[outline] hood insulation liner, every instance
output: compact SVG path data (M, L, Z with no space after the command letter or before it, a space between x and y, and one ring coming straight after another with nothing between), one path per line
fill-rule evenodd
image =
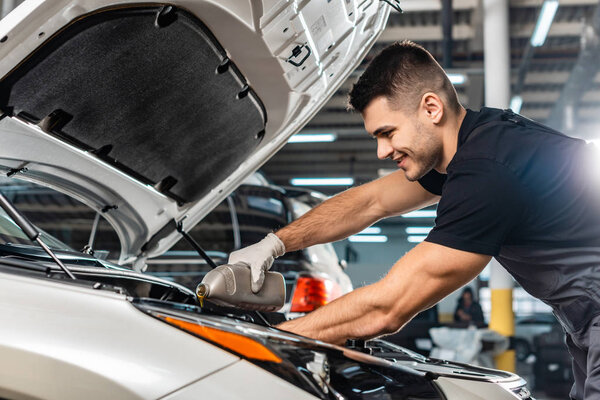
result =
M264 134L266 114L262 103L220 45L204 24L186 11L171 6L108 9L93 13L76 20L49 39L26 60L0 82L0 107L6 112L17 114L39 123L42 128L85 150L90 151L127 173L182 202L197 200L228 176L258 145Z

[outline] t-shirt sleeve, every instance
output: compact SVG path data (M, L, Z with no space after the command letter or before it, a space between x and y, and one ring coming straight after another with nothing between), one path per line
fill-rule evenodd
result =
M432 170L422 177L418 181L424 189L433 194L438 195L438 196L442 194L442 189L444 184L446 180L446 175L438 172L432 169Z
M485 159L464 160L453 166L448 176L438 208L435 226L424 240L460 250L495 256L499 254L500 248L514 229L518 226L527 207L526 190L515 174L506 167L494 161Z

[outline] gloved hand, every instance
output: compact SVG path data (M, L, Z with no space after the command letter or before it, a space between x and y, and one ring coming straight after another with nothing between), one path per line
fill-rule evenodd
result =
M285 246L281 240L273 233L269 233L266 237L259 242L252 245L233 252L230 254L228 263L231 264L241 262L249 265L251 269L251 289L256 294L262 287L265 277L265 273L271 266L275 258L285 254Z

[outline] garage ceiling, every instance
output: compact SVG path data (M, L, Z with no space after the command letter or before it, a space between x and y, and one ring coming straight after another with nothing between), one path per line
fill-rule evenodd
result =
M397 168L392 161L379 161L376 156L376 143L365 134L360 115L350 113L345 110L347 93L370 59L384 47L396 41L410 39L424 46L441 62L443 45L441 0L405 0L400 3L405 13L392 12L385 30L365 61L305 128L302 133L337 133L337 140L330 143L289 143L263 167L263 172L278 185L288 185L293 177L353 177L357 185L378 177L378 171ZM560 4L545 44L535 49L528 65L521 93L523 100L521 114L539 121L562 127L567 133L588 139L600 138L600 77L595 71L590 79L593 83L584 85L585 89L577 92L570 129L565 129L562 114L554 110L569 79L580 55L583 45L598 45L594 17L598 4L598 0L560 0ZM483 104L483 22L482 0L453 0L453 18L452 72L467 73L466 83L456 86L462 104L471 109L479 109ZM543 0L510 0L511 58L513 93L516 88L518 73L541 8ZM338 186L329 187L313 187L330 195L346 188ZM599 57L598 51L592 46L591 57Z
M382 172L396 169L394 162L377 160L376 143L365 134L360 115L346 112L346 96L353 82L359 77L369 60L383 48L397 40L410 39L424 46L441 62L443 49L442 16L442 0L400 0L404 14L392 12L387 27L366 59L307 126L302 133L336 133L338 139L331 143L289 143L261 169L275 184L288 185L293 177L353 177L356 185L375 179ZM589 139L600 138L600 77L595 71L591 82L575 93L577 103L573 109L573 119L569 129L564 129L563 113L552 111L564 101L565 82L578 76L573 71L584 45L600 46L596 33L600 28L594 18L599 0L560 0L560 4L545 44L535 50L527 68L521 92L523 103L521 113L530 118L560 126L569 134ZM456 87L461 101L467 108L478 109L483 105L483 19L482 0L452 0L453 16L452 72L466 73L468 81ZM513 93L516 89L519 70L544 0L510 0L511 54ZM23 0L0 0L3 14L20 4ZM313 187L330 195L340 191L346 187L330 186ZM591 57L600 57L600 52L593 47ZM599 59L593 66L600 65Z

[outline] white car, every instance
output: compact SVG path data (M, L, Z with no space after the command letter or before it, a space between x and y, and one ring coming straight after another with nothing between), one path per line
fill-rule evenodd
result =
M215 208L198 224L188 232L206 251L218 265L227 263L228 255L233 251L257 242L269 233L277 230L293 221L311 209L309 205L295 197L295 191L289 196L287 189L272 185L260 174L253 174L224 201ZM286 289L286 301L281 311L289 318L295 318L313 310L353 290L350 278L344 271L345 262L339 260L331 243L325 243L309 247L303 250L289 252L275 260L270 270L278 272L284 276ZM160 257L147 260L147 268L145 273L164 278L181 284L194 290L198 284L211 269L207 262L194 251L188 242L182 240ZM65 213L69 213L69 209L65 208Z
M29 240L9 213L0 213L0 397L14 399L377 399L530 399L524 380L516 375L424 358L381 341L349 343L348 347L335 346L277 330L269 325L272 315L216 307L208 303L201 309L193 292L179 285L141 273L146 258L162 254L205 215L299 130L331 95L366 54L383 28L389 12L389 4L373 0L286 1L268 0L176 0L165 3L101 0L27 0L0 22L0 171L10 177L43 184L75 197L104 215L120 237L121 255L115 265L72 250L42 233L42 241L53 248L58 260Z

